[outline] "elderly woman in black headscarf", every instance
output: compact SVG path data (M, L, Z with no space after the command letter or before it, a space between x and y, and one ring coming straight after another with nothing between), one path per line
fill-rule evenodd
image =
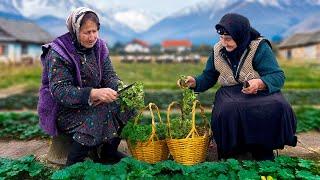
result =
M81 161L87 156L89 151L94 150L101 145L100 161L104 161L106 158L118 161L125 156L116 150L120 142L119 134L121 129L128 119L133 115L133 111L129 111L121 113L120 108L116 101L118 97L117 91L119 79L112 66L106 44L99 36L100 25L98 15L92 10L88 8L82 7L73 11L67 19L67 27L69 32L57 38L52 42L44 46L41 58L43 65L42 85L40 89L39 98L38 109L40 120L40 126L49 134L53 136L60 134L64 134L72 138L72 145L69 152L66 165L68 166Z
M295 146L297 141L295 134L296 130L296 119L291 107L280 92L285 80L284 72L280 68L272 51L270 42L262 37L255 29L251 27L248 19L240 14L230 13L223 16L220 21L215 27L220 37L220 41L215 45L202 74L196 77L188 76L186 82L188 86L198 92L206 91L217 83L222 87L216 92L211 122L215 141L217 144L219 158L236 158L246 154L251 153L253 158L257 160L270 160L274 159L273 149L282 149L286 145Z

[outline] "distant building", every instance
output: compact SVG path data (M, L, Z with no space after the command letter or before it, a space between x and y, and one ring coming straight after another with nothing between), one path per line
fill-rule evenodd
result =
M166 40L162 42L161 45L162 46L161 49L162 52L178 52L178 53L186 51L190 51L192 46L192 42L188 40Z
M280 56L285 58L288 59L303 59L307 60L316 59L320 60L320 31L315 31L317 32L305 33L298 33L293 35L287 39L284 40L279 46L279 52Z
M48 42L53 39L50 34L45 31L35 24L29 21L15 20L8 20L0 18L0 62L17 62L22 60L25 58L29 60L33 60L38 59L41 53L41 45Z
M149 53L150 51L150 49L149 44L143 41L138 39L135 39L133 40L129 43L125 45L124 50L127 53Z

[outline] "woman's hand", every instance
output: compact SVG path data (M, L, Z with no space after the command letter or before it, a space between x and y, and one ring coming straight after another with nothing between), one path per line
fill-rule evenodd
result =
M195 88L196 86L196 82L195 78L191 76L187 76L185 82L185 83L187 86L188 87Z
M252 79L248 81L248 82L250 86L246 88L243 88L242 91L244 94L257 94L258 90L263 90L267 87L266 86L262 80L260 79Z
M92 89L90 93L90 98L93 103L94 106L96 106L102 103L110 103L116 100L118 96L117 92L110 88L101 88L99 89Z

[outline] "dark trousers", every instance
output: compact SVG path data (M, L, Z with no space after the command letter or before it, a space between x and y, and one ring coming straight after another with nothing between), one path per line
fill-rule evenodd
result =
M83 145L73 140L72 141L74 142L72 142L70 150L68 154L67 159L66 166L69 166L75 164L75 163L84 161L84 160L87 156L89 151L93 149L95 147L91 147Z
M121 139L119 138L114 138L107 143L102 144L100 155L97 155L97 147L92 147L83 145L73 140L71 141L73 141L71 145L70 151L69 151L67 159L66 166L69 166L74 164L78 162L83 162L86 157L88 156L90 150L91 151L93 152L93 156L95 156L94 161L101 161L98 159L104 159L109 157L117 153L117 149L119 144L120 144Z

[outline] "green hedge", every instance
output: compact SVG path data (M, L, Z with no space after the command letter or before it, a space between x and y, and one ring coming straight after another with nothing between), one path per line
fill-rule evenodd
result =
M9 110L30 109L36 109L37 105L38 97L35 93L31 92L27 92L25 93L19 94L0 99L0 110ZM292 105L315 105L320 104L320 90L310 89L308 90L287 90L283 91L284 95ZM180 91L176 90L162 90L154 91L150 90L145 92L145 104L151 102L156 103L158 107L162 109L166 109L170 102L178 100L182 98ZM202 104L207 107L211 107L214 99L214 95L215 91L207 91L209 92L200 93L198 98Z
M163 161L153 165L138 161L130 157L122 159L119 163L112 165L105 165L88 161L82 163L78 163L61 170L51 169L36 161L33 156L28 156L17 160L13 160L0 158L0 179L52 179L56 180L75 179L150 179L154 178L159 179L261 179L262 176L275 179L320 179L320 167L318 163L314 161L284 156L279 156L273 161L263 161L259 162L253 161L240 161L233 159L229 159L225 161L213 162L206 162L191 166L184 166L171 160Z

